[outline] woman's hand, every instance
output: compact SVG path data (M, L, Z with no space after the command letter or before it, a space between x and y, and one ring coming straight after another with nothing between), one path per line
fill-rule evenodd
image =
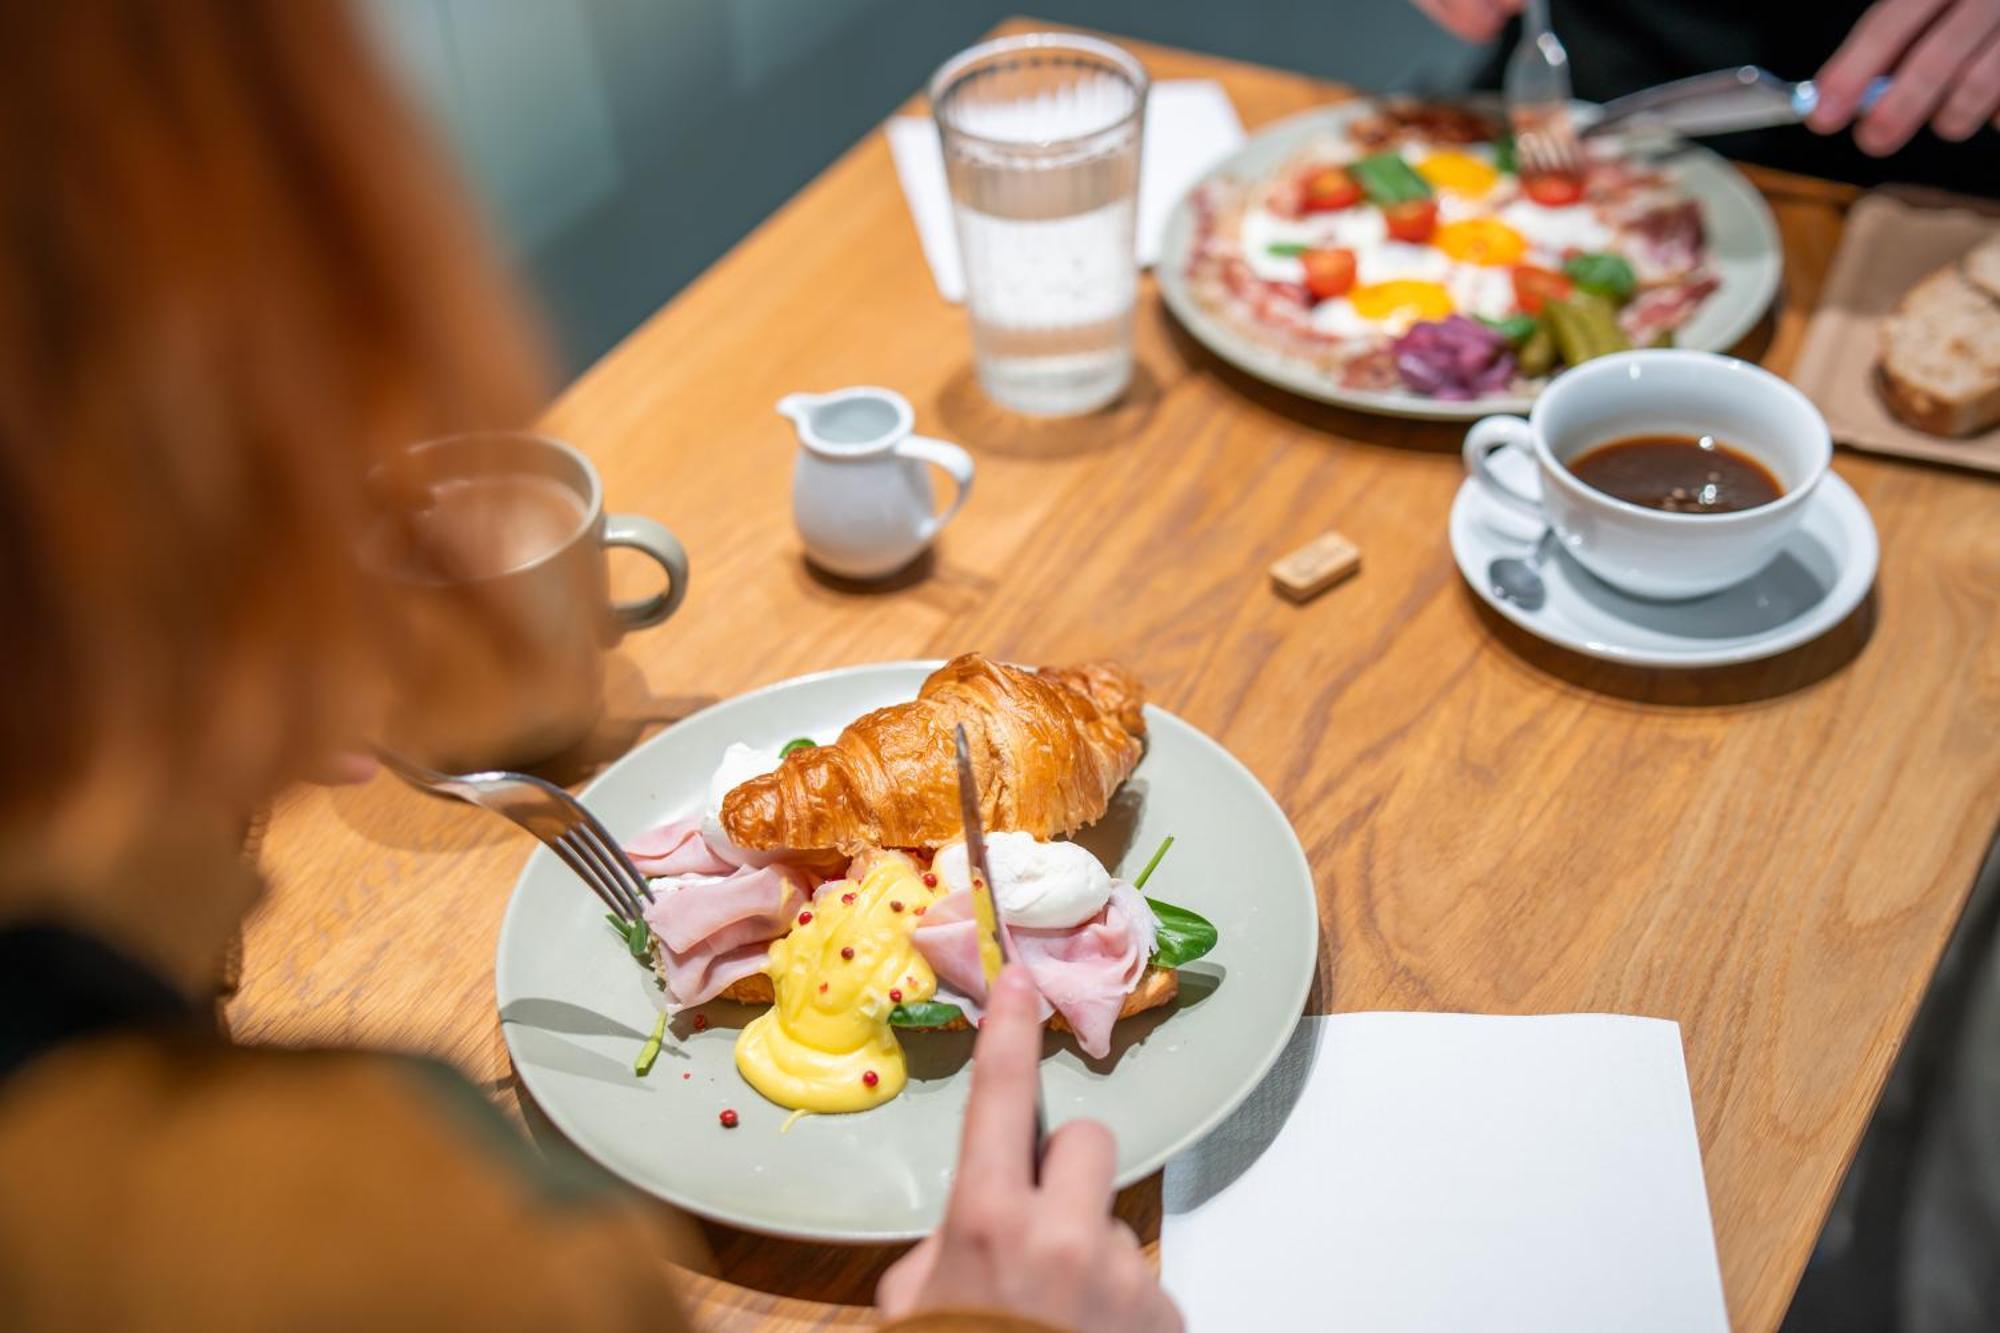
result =
M1497 36L1509 18L1522 10L1522 0L1412 0L1417 7L1447 31L1467 42L1487 42Z
M973 1080L953 1190L942 1226L883 1275L877 1294L882 1315L891 1319L927 1310L980 1309L1000 1311L1060 1326L1092 1330L1180 1330L1180 1316L1153 1276L1132 1230L1110 1216L1115 1164L1115 1141L1103 1125L1087 1121L1067 1122L1048 1138L1038 1185L1031 1162L1036 1084L1041 1038L1034 985L1024 969L1010 964L997 979L975 1049Z
M1848 125L1870 80L1885 73L1892 75L1892 86L1855 126L1855 141L1867 153L1881 157L1900 149L1928 119L1938 136L1951 140L1967 139L2000 113L2000 0L1876 0L1816 77L1821 100L1808 124L1821 133L1834 133Z

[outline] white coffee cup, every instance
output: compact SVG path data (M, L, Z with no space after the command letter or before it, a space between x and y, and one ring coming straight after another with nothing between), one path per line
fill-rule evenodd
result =
M1498 503L1552 527L1567 552L1592 574L1630 594L1660 600L1684 599L1718 591L1755 574L1777 555L1831 461L1831 441L1825 421L1809 400L1788 382L1744 361L1703 352L1657 349L1613 354L1565 371L1538 397L1527 419L1497 415L1474 423L1462 452L1467 470ZM1568 470L1567 463L1595 446L1630 436L1654 434L1711 435L1751 456L1771 471L1784 491L1778 500L1755 508L1719 513L1667 512L1627 502L1587 485ZM1510 485L1490 466L1494 452L1513 446L1532 456L1540 484L1538 496Z

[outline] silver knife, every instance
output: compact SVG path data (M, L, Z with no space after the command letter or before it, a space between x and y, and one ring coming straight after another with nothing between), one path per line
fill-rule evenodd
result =
M1005 931L1000 928L1000 920L985 848L977 788L965 728L961 723L955 727L956 759L963 832L974 899L975 917L983 933L982 945L989 939L993 947L992 956L1002 964L1014 961ZM1034 1136L1031 1165L1037 1177L1047 1126L1038 1069L1036 1075ZM997 975L999 966L989 964L987 950L982 947L982 970L990 987Z
M1669 132L1687 137L1698 137L1802 122L1819 104L1819 91L1811 80L1792 84L1759 67L1747 65L1677 80L1606 102L1581 134L1589 138L1613 132ZM1885 76L1872 80L1855 111L1864 115L1886 91L1891 81Z

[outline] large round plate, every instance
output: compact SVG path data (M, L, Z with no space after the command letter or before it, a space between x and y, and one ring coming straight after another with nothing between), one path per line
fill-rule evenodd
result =
M1301 395L1365 412L1421 419L1470 420L1496 412L1526 412L1532 396L1498 395L1466 401L1441 401L1406 392L1350 391L1309 363L1253 341L1205 310L1187 289L1186 268L1196 229L1192 195L1216 177L1258 178L1278 167L1307 138L1339 132L1347 122L1374 106L1368 99L1355 99L1290 117L1262 130L1209 172L1176 206L1169 218L1155 270L1162 296L1177 319L1211 351L1247 373ZM1714 152L1682 144L1664 164L1683 191L1703 204L1711 263L1721 284L1676 334L1677 347L1726 352L1750 332L1776 295L1782 270L1781 242L1768 206L1740 172Z
M916 1238L935 1226L948 1193L969 1077L969 1034L917 1034L905 1038L913 1077L903 1097L863 1115L806 1117L781 1134L786 1112L762 1100L734 1070L735 1032L755 1011L720 1001L704 1007L713 1025L696 1034L683 1016L648 1078L635 1078L631 1064L657 1013L656 987L605 924L601 906L546 849L537 849L519 878L502 927L495 975L502 1028L517 1071L542 1111L589 1156L642 1189L715 1220L766 1233L831 1241L890 1242ZM1088 1062L1068 1038L1047 1037L1041 1076L1050 1123L1089 1116L1116 1131L1120 1186L1149 1174L1236 1109L1272 1064L1296 1022L1316 965L1317 913L1311 871L1285 816L1251 773L1212 740L1170 713L1148 707L1148 751L1105 819L1077 839L1130 876L1165 834L1177 839L1148 889L1205 915L1219 928L1218 948L1183 971L1178 1004L1120 1023L1110 1060ZM912 698L935 663L898 663L837 670L784 682L712 707L659 734L599 776L583 797L614 834L628 837L698 804L716 759L731 740L773 745L795 736L835 731L866 710ZM740 1127L724 1131L717 1116L727 1106L740 1112Z

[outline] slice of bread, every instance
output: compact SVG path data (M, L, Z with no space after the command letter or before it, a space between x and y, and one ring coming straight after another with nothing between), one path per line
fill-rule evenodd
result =
M1119 1015L1120 1019L1169 1003L1178 995L1178 972L1172 969L1148 967L1132 992L1128 994ZM775 999L772 982L768 974L758 973L735 981L722 992L722 998L748 1004L770 1004ZM971 1023L962 1017L952 1023L935 1029L905 1029L913 1031L953 1031L970 1029ZM1057 1031L1070 1031L1062 1015L1056 1014L1050 1019L1050 1026Z
M2000 303L2000 234L1967 252L1959 263L1965 278L1992 300Z
M1886 404L1895 416L1923 432L1943 436L1966 436L2000 423L2000 302L1983 287L1986 278L2000 279L2000 256L1988 259L1989 242L1958 263L1933 272L1908 291L1882 326L1877 380ZM1977 283L1967 272L1974 267L1981 276Z

